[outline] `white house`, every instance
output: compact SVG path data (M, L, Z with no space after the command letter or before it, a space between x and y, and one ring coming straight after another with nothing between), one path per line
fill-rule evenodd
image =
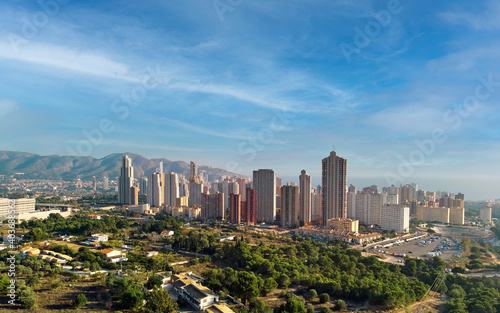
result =
M104 254L109 262L115 263L121 261L127 261L126 255L121 251L120 250L108 249L104 249L99 251L100 252Z
M106 234L95 234L91 235L91 241L102 242L107 242L108 240L108 235Z

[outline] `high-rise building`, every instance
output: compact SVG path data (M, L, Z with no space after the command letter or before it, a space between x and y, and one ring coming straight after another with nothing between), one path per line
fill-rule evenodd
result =
M109 188L109 178L106 176L104 176L103 181L103 190L108 190Z
M413 187L407 185L405 186L401 186L399 189L399 196L400 204L408 204L412 202L414 198L414 191Z
M129 204L132 205L137 206L139 204L138 199L138 194L139 188L135 186L132 186L130 192L130 200Z
M321 224L322 222L322 216L323 212L322 207L322 194L315 193L313 196L312 205L312 221L317 224Z
M391 205L389 206L383 206L381 212L381 220L380 227L384 230L393 230L399 232L409 232L409 224L410 208L404 205Z
M281 226L284 228L295 228L299 226L299 186L282 186L281 203Z
M480 218L482 222L482 223L486 225L491 223L492 219L492 209L489 205L488 207L484 207L480 209Z
M143 195L147 195L148 178L146 177L142 177L144 178L141 178L139 189L140 189L139 194L145 196Z
M247 187L246 192L246 200L242 202L242 211L244 211L244 215L242 214L245 217L246 225L255 225L257 222L257 194L258 194L256 190ZM243 209L244 206L244 210Z
M322 202L323 210L323 224L325 227L328 219L335 218L347 218L347 185L346 187L347 179L347 159L337 156L336 152L332 151L328 157L322 160L322 182L323 204Z
M300 186L299 201L300 199L299 219L305 223L309 223L312 219L311 196L311 176L306 174L306 170L302 170L299 178Z
M268 223L273 223L276 217L276 175L274 171L270 169L261 169L253 172L253 188L257 193L257 221L261 222L262 221ZM247 201L248 204L248 198Z
M197 162L190 161L190 177L189 182L199 182L198 172L197 167Z
M201 205L202 184L198 182L194 181L190 182L189 183L189 195L188 197L189 201L189 205L190 207L194 206L198 206Z
M120 204L129 204L130 198L130 189L133 185L134 179L134 170L132 164L132 159L126 155L123 155L122 160L121 174L119 178L118 191L118 199Z
M350 184L350 186L348 188L348 192L351 193L356 193L357 189L356 185Z
M381 194L367 193L361 193L359 192L355 194L348 193L349 212L348 218L359 220L359 223L367 225L375 224L376 225L380 225L381 221L381 209L384 203L384 199L385 195Z
M180 197L179 188L179 182L178 177L176 173L171 172L165 176L165 192L164 190L165 198L165 205L170 206L175 206L176 204L176 199Z
M464 198L464 194L462 193L458 193L455 197L456 200L465 200Z
M463 225L465 222L465 212L464 208L456 207L458 208L450 208L450 223L454 224Z
M241 222L241 194L231 193L230 196L229 209L230 207L230 222L234 224L240 224Z
M154 172L156 173L151 173L148 177L148 182L147 199L148 203L152 206L160 206L164 204L164 185L165 177L163 173Z
M159 171L160 173L164 173L163 162L164 161L160 161L159 166Z
M93 176L93 183L92 187L93 191L96 191L97 187L97 183L96 178L97 177Z
M213 220L219 218L224 219L223 193L217 192L213 194L209 194L203 193L201 195L201 218L205 220Z

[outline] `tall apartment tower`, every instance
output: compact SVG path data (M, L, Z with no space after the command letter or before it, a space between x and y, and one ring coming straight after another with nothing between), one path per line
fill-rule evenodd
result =
M357 189L356 185L350 184L349 188L348 186L348 191L349 193L353 193L355 194L357 190Z
M179 188L179 182L178 175L172 172L166 175L165 176L165 189L164 193L165 197L165 205L170 206L176 206L176 199L180 197Z
M241 195L236 193L230 193L230 199L229 203L230 213L230 222L234 224L240 224L241 222Z
M188 203L190 207L194 206L198 206L201 205L202 184L194 181L189 183L189 188Z
M197 167L197 162L190 161L190 177L189 181L192 182L199 182L198 172Z
M132 186L130 189L130 200L129 204L133 205L137 205L139 204L138 199L138 194L139 188L136 186Z
M139 194L142 195L147 195L148 178L147 177L143 177L140 182L140 190Z
M281 226L284 228L295 228L299 226L299 186L282 186L281 203Z
M300 187L299 199L300 203L299 208L299 219L306 223L311 222L312 218L311 185L311 176L307 174L305 170L302 170L299 177Z
M268 223L273 223L276 217L276 175L274 171L270 169L261 169L253 172L253 188L257 193L257 211L256 217L258 222L262 221Z
M130 204L130 189L133 185L134 179L134 170L132 164L132 159L126 155L123 155L122 160L121 175L120 173L118 188L118 199L120 204Z
M347 159L337 156L336 152L332 151L328 157L322 160L322 182L323 204L322 202L323 210L323 225L327 226L327 220L333 218L347 218L347 187L346 183L347 173Z
M108 176L104 176L103 181L103 190L108 190L109 188L109 180Z
M147 199L148 203L152 206L160 206L164 204L164 185L165 177L163 173L156 172L152 173L148 176L148 182Z
M257 222L257 197L258 193L255 189L247 188L246 191L246 200L242 202L242 211L244 211L244 215L246 221L246 225L255 225ZM243 209L244 206L244 210Z

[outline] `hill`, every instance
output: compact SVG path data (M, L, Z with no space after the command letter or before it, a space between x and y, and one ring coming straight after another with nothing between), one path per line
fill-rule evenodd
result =
M155 171L159 167L159 163L163 160L165 173L174 172L182 174L189 177L189 164L183 161L173 161L163 158L149 159L137 154L129 153L114 153L99 159L91 157L71 156L61 156L55 155L43 156L31 153L8 151L0 151L0 175L11 175L17 173L24 173L23 177L35 179L58 179L69 180L80 178L84 180L91 180L93 175L100 181L105 175L113 179L120 175L120 171L122 155L125 154L131 157L134 170L134 175L137 179ZM234 177L239 177L240 175L221 169L208 166L199 166L199 172L207 172L209 181L220 180L223 175Z

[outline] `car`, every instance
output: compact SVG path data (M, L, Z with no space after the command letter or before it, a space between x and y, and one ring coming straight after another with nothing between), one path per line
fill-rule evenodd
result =
M414 253L412 251L408 251L408 253Z

